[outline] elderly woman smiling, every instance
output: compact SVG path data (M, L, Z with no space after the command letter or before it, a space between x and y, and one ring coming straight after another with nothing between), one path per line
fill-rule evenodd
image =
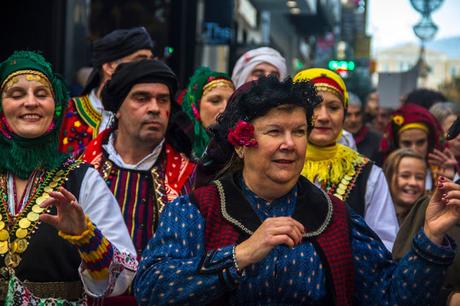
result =
M425 225L414 240L413 248L399 263L395 263L381 241L360 216L350 210L339 199L330 196L301 176L307 144L308 123L315 105L320 101L311 83L304 81L295 84L289 79L282 82L271 76L243 86L234 93L213 131L215 139L227 152L230 160L224 175L209 185L198 189L189 195L180 197L166 207L160 219L159 227L143 254L134 288L137 301L142 305L165 304L190 304L201 305L207 303L239 305L332 305L372 304L377 301L381 305L408 304L430 305L441 285L433 280L442 277L455 254L444 234L460 218L453 206L460 205L455 184L442 181L431 202Z

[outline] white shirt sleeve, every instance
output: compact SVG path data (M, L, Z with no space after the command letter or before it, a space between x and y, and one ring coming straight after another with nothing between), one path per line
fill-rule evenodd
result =
M425 181L425 190L430 191L433 189L433 184L432 173L430 167L427 168L427 169Z
M89 168L86 173L82 181L79 198L79 203L85 213L103 234L120 253L136 259L136 252L123 218L117 201L98 172L93 168ZM119 295L126 291L133 279L135 274L135 269L127 267L123 267L121 273L115 277L111 275L109 266L109 279L105 280L94 280L81 264L80 269L80 273L84 287L88 294L94 297L101 297L105 295ZM117 267L118 271L121 268Z
M357 146L352 134L349 132L345 130L342 130L342 135L340 139L339 138L338 143L342 144L356 151L357 151Z
M365 197L365 221L369 226L381 239L387 249L391 252L399 227L394 205L391 196L387 182L383 172L381 168L373 164L367 183Z

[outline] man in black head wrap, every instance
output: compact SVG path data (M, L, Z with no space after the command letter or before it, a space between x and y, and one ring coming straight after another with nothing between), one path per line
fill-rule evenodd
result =
M139 256L156 229L159 215L165 205L179 195L191 192L192 173L196 167L183 153L179 153L171 144L171 138L166 133L171 116L175 111L174 95L177 88L176 76L167 65L159 61L146 59L119 65L112 78L108 81L103 89L101 96L104 107L115 114L115 128L105 130L89 144L82 157L85 161L94 165L104 179L116 198L122 210L125 221ZM119 305L128 305L126 301L117 300Z
M60 150L65 153L70 153L77 155L82 152L88 143L93 139L103 130L108 127L112 114L104 108L100 100L100 95L103 87L110 78L119 64L154 57L152 52L154 43L144 27L136 27L136 28L116 30L97 40L93 44L92 56L93 68L86 85L81 96L72 98L70 102L65 115L61 133L60 146Z

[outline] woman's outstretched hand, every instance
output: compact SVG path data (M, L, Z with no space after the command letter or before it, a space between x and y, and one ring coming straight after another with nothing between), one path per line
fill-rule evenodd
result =
M69 235L80 235L87 229L87 225L85 222L85 215L75 196L63 187L60 187L58 192L49 192L50 197L41 204L40 207L45 208L51 206L55 206L57 211L57 215L45 214L40 214L40 220L53 226L62 232Z
M452 182L443 177L439 177L437 182L436 187L426 211L424 228L424 232L431 241L439 245L441 245L445 235L449 229L457 223L460 219L460 185Z

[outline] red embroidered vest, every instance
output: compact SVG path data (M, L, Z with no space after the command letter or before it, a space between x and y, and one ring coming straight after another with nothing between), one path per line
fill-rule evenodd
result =
M309 238L315 246L320 248L319 253L328 274L328 278L332 286L335 305L352 305L352 298L354 287L354 268L351 249L350 232L347 209L344 203L340 200L334 197L329 197L332 204L332 217L326 227L319 235ZM242 235L247 234L222 215L226 210L218 189L223 186L212 184L207 186L196 189L190 196L192 202L197 206L205 221L206 226L205 231L205 246L206 250L210 250L238 243ZM305 205L297 205L297 207L307 207L312 204L311 202L299 197L298 200L303 200ZM327 199L324 197L324 205L327 205ZM231 203L227 200L227 205ZM307 179L300 178L305 181Z

